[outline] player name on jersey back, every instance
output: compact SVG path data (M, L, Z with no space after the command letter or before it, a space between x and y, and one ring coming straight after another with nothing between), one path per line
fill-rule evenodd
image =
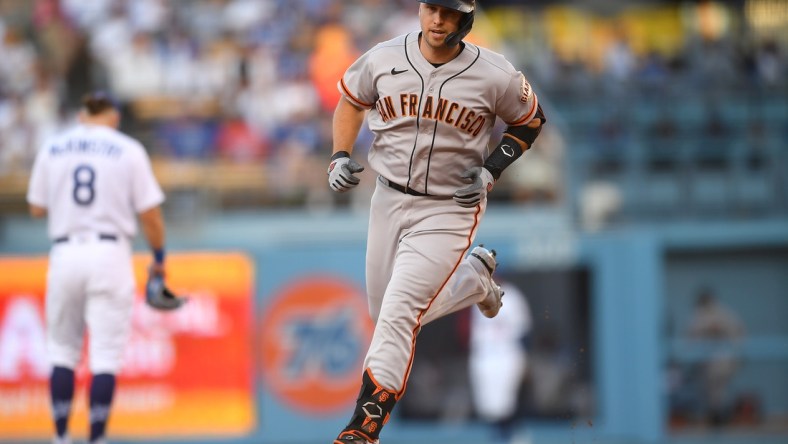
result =
M55 143L49 146L49 153L53 156L58 156L72 154L83 154L101 156L117 159L121 156L122 152L121 148L112 142L107 140L86 139L80 138L70 138L59 143Z

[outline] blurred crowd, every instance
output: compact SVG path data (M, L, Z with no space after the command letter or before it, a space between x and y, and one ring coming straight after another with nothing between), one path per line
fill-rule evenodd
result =
M155 162L159 159L260 166L272 203L332 200L324 183L325 160L331 148L331 115L339 96L336 83L347 66L374 43L418 28L416 0L0 0L0 174L28 170L43 139L73 121L80 96L89 90L103 87L117 97L126 111L123 129L144 142ZM569 99L599 97L636 101L640 92L678 85L685 91L717 85L785 88L788 75L781 39L736 39L733 27L687 25L674 39L638 28L645 23L636 17L614 19L602 30L591 27L595 16L549 3L540 6L484 1L471 38L502 52L527 73L556 124L563 118L573 125ZM523 201L558 202L564 194L563 161L566 130L559 125L549 126L533 150L505 178L497 199ZM692 14L714 14L713 3L694 3L686 9ZM362 161L372 135L363 129L356 149ZM645 21L660 26L659 17ZM709 20L681 19L691 24ZM711 4L712 12L705 11L704 4Z
M261 166L290 170L290 175L309 177L303 170L313 155L323 160L330 149L330 116L337 99L336 80L366 44L398 33L396 16L402 15L410 30L416 15L400 1L365 0L362 8L331 0L210 0L188 1L141 0L38 0L0 2L0 131L0 170L28 169L43 139L72 122L81 95L94 88L108 89L124 106L126 119L122 128L142 140L154 158L205 160L225 159L237 163L261 162Z

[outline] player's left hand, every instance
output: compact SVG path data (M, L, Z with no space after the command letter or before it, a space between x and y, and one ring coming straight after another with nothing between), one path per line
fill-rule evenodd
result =
M153 308L158 310L167 311L174 310L181 307L189 299L175 295L166 285L164 278L164 273L162 264L154 264L149 269L149 273L145 289L145 293L146 303Z
M331 189L337 192L344 192L349 190L359 184L360 179L353 174L364 171L364 167L353 160L348 156L332 159L327 171L329 177L328 179Z
M495 180L490 172L485 167L473 167L463 173L461 176L466 182L471 182L469 185L456 191L453 198L460 206L468 208L474 207L480 203L493 188Z

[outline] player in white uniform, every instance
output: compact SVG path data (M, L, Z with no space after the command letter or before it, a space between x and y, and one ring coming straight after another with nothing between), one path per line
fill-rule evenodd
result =
M507 443L512 441L519 394L525 376L527 365L527 355L526 344L532 325L531 311L526 298L522 291L513 284L505 282L500 285L506 295L507 307L493 319L486 319L478 310L471 314L470 333L469 370L473 403L479 418L494 427L497 436L494 442Z
M341 193L359 184L362 167L349 156L365 117L375 137L367 159L378 176L372 199L368 232L366 276L370 315L377 325L364 364L360 394L351 421L335 440L336 444L376 442L397 400L403 395L412 364L416 338L423 324L475 303L488 318L496 315L501 305L501 290L491 277L496 265L494 252L477 245L466 259L487 204L486 196L503 170L532 145L545 119L527 80L501 55L461 40L472 28L475 0L420 0L419 11L421 30L379 44L361 56L345 73L338 86L342 95L333 118L333 153L328 170L330 188ZM500 144L491 151L487 147L497 116L509 125Z
M105 93L93 93L85 97L79 117L80 124L47 142L40 149L33 168L27 196L32 217L48 217L48 234L53 244L50 251L46 303L47 347L53 369L50 381L53 415L56 432L55 443L68 443L68 422L74 391L74 371L81 357L85 328L89 333L89 367L92 374L90 389L90 443L104 442L105 431L115 387L115 375L121 367L121 360L130 332L131 314L135 290L131 243L137 231L136 217L139 216L145 236L154 253L151 273L163 276L165 228L160 208L164 195L153 174L148 156L141 144L117 130L120 120L119 110Z

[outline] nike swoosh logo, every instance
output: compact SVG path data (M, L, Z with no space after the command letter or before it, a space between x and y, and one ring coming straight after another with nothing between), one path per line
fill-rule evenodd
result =
M391 73L393 75L397 75L405 72L408 71L407 69L398 71L396 68L392 68Z

